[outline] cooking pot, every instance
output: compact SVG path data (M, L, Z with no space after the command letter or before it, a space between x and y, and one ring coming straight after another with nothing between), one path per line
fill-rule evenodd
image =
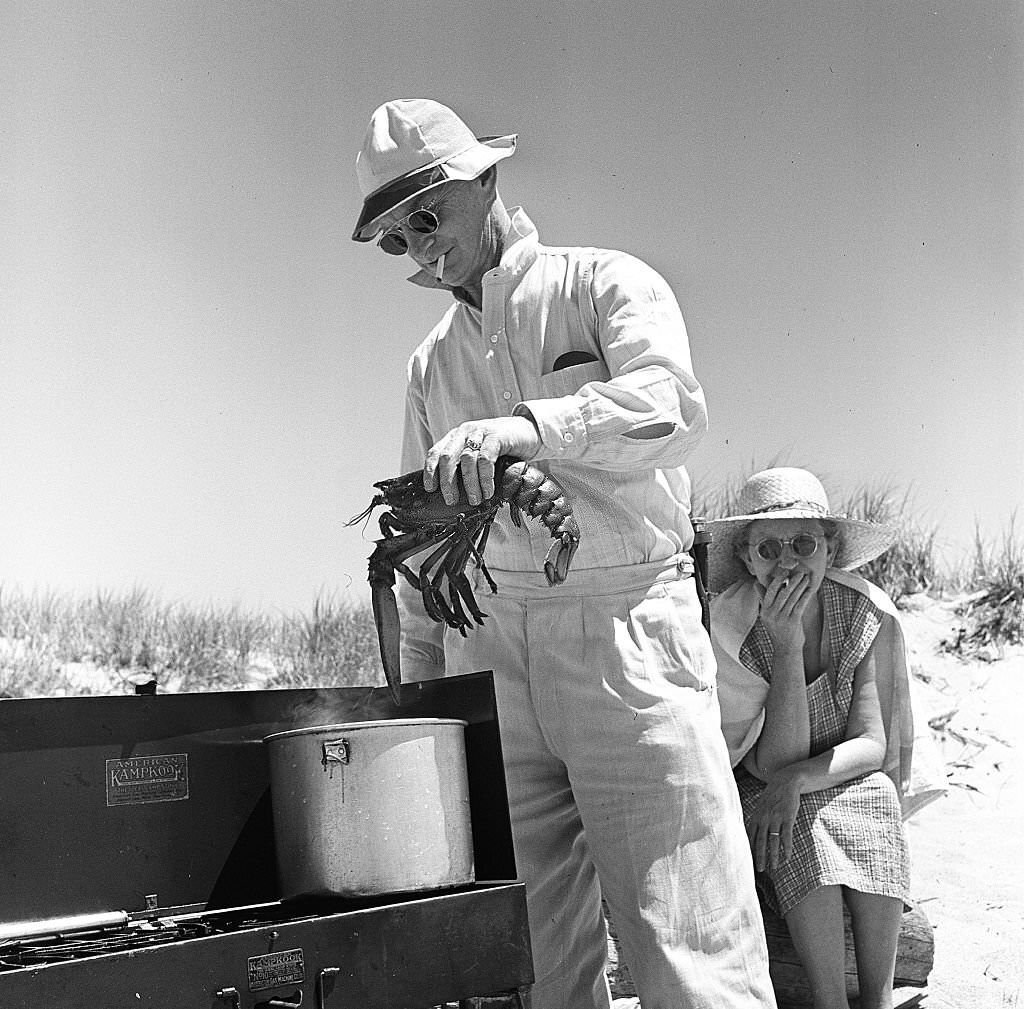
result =
M361 896L458 887L475 881L464 732L466 721L444 718L414 718L314 726L265 736L269 754L274 831L279 879L283 898L305 895Z

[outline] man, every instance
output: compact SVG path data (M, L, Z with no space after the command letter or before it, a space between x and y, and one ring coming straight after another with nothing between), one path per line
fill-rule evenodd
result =
M693 374L685 329L675 298L660 275L630 255L606 250L544 247L522 209L506 208L497 190L497 163L515 152L515 136L478 140L452 110L431 100L390 101L375 111L356 165L364 203L353 237L411 257L418 268L412 282L453 294L454 302L410 360L402 470L423 469L424 486L457 501L457 472L473 505L494 492L494 462L502 453L530 460L564 487L583 535L567 583L550 588L541 570L551 538L540 522L516 528L503 512L491 530L486 559L500 591L486 598L486 624L463 637L427 619L418 596L402 585L404 674L412 679L494 669L517 861L527 892L536 974L532 997L536 1009L607 1009L602 892L615 920L644 1009L774 1006L750 857L719 721L713 653L704 631L690 563L689 480L681 463L707 429L703 393Z

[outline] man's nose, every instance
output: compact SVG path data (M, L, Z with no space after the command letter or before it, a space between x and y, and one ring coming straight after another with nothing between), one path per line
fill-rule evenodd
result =
M408 254L414 258L430 258L428 254L430 245L434 240L434 233L426 235L420 233L413 230L406 225L402 225L402 232L408 247Z

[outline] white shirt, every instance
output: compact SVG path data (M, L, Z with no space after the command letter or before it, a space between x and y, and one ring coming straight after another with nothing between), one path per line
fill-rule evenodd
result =
M500 265L484 274L481 311L458 299L409 360L402 472L421 468L427 451L439 438L463 421L520 414L533 415L543 444L532 462L559 483L568 497L582 534L573 567L598 568L662 560L689 549L693 535L689 519L690 482L682 462L708 429L704 392L694 376L685 324L672 290L658 273L633 256L608 249L543 247L532 223L520 208L515 208ZM541 571L551 539L543 523L527 519L519 530L502 508L487 540L486 561L491 570ZM418 624L427 633L430 623L417 596L407 596L402 633L409 640ZM590 361L562 367L558 359L569 352L588 355ZM439 286L422 272L410 279L425 286Z

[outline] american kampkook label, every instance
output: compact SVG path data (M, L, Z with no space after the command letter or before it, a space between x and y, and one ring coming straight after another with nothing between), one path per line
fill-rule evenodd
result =
M124 759L106 759L106 801L108 806L181 800L189 798L188 765L188 755L183 753L133 757Z
M285 984L300 983L304 981L304 961L302 948L298 948L248 958L248 976L249 990L255 992L280 986Z

